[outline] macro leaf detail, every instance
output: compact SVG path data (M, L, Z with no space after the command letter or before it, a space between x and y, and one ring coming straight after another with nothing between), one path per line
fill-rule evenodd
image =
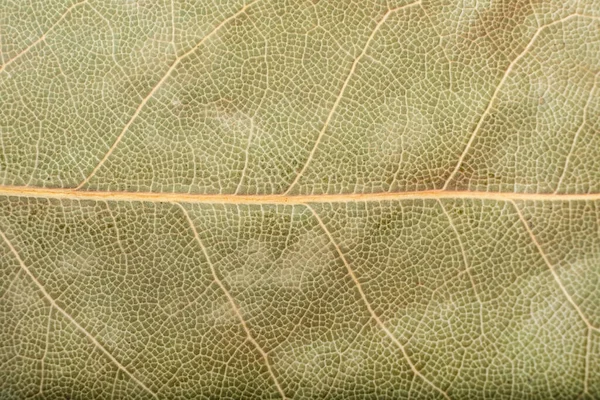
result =
M599 1L501 0L186 1L0 0L0 339L0 398L97 398L472 399L600 399L600 5Z

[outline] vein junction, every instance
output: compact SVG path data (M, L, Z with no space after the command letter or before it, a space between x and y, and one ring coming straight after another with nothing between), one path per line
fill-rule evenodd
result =
M185 218L193 232L194 237L200 248L210 268L213 279L225 295L236 316L240 322L249 342L255 347L262 357L272 380L278 392L283 399L287 399L287 397L274 373L268 358L268 354L253 337L238 305L219 277L213 263L209 257L208 252L199 235L194 223L186 210L181 204L177 204L181 210L185 217Z
M342 251L327 227L318 214L310 205L307 205L321 228L328 238L330 242L335 248L338 255L343 262L353 282L359 293L361 298L373 320L374 320L377 325L386 335L400 350L404 358L408 364L413 374L421 379L444 397L445 399L450 400L450 398L446 392L431 381L418 370L406 351L405 347L387 327L375 312L368 299L363 289L361 284Z
M169 78L173 72L182 61L193 54L208 40L218 32L224 25L246 12L247 8L254 4L259 0L256 0L244 6L236 13L224 20L205 36L193 47L185 53L177 57L163 76L153 87L140 103L111 146L94 168L77 187L76 189L83 188L105 163L115 150L131 126L136 120L146 105L159 89Z
M22 269L35 285L49 304L51 309L55 309L79 331L119 369L146 392L154 398L159 397L145 384L131 372L119 361L87 330L81 325L64 309L58 304L24 262L16 248L12 244L4 232L0 231L0 237L8 247Z

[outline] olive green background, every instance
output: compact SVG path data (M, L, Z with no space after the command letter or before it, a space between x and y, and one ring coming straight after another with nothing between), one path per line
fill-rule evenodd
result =
M357 1L210 1L88 0L0 1L0 187L51 188L109 193L105 201L0 195L0 398L137 398L518 399L600 399L600 150L600 3L596 1L485 0ZM148 192L230 196L216 203L112 200L109 192ZM329 201L327 195L459 190L461 198L442 198ZM245 204L240 195L313 195L307 204ZM506 200L481 199L481 192L505 192ZM514 193L532 194L531 200L509 198ZM560 194L580 194L578 200L561 200Z

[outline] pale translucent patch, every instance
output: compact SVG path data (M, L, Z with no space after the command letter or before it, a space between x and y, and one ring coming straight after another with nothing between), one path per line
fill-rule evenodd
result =
M28 278L21 272L18 277L15 277L10 287L4 295L3 303L10 304L11 309L23 315L29 310L30 310L35 302L39 300L39 296L32 288L31 284L26 279Z
M334 340L328 341L319 340L314 342L295 346L288 345L279 352L273 367L276 370L291 370L298 374L301 374L301 378L310 382L327 382L334 385L336 376L360 376L372 366L373 359L368 358L368 353L354 348L346 346L341 343Z
M56 263L57 267L56 272L66 277L74 277L80 274L88 275L98 268L103 263L102 260L92 255L83 253L81 254L73 252L69 252L60 255Z
M239 319L237 315L229 302L228 303L224 297L223 299L212 301L210 303L210 308L208 313L201 314L202 320L209 326L226 326L239 325Z
M254 239L248 240L245 245L240 246L241 253L246 255L244 264L237 268L228 275L228 282L238 287L247 287L268 289L279 288L298 291L302 291L304 284L310 283L310 278L321 272L326 265L322 261L323 257L317 260L302 252L302 249L315 247L315 238L312 232L306 232L299 237L295 244L284 251L280 257L276 258L268 252L270 244Z

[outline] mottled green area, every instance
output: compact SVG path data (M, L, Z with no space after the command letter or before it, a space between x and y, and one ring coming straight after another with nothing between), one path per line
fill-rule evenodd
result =
M200 242L180 207L172 204L116 203L9 199L1 202L0 225L24 263L52 298L135 376L161 397L219 396L232 397L278 397L263 359L247 338L225 292L214 282L209 263L235 302L254 339L268 355L269 364L287 396L294 398L440 397L438 393L412 373L408 361L372 317L369 306L406 350L411 363L437 387L456 399L490 396L526 398L576 398L584 389L587 356L590 395L598 396L597 337L568 301L529 236L512 203L442 200L311 205L335 241L331 241L307 206L185 205ZM3 242L2 251L6 281L2 289L3 394L36 394L54 398L66 393L105 397L114 390L122 398L140 390L42 297ZM591 203L573 207L520 203L564 285L594 325L600 318L598 302L598 204ZM345 258L366 296L365 302L345 265Z
M474 131L475 136L447 187L474 190L583 193L599 190L598 122L600 118L600 11L597 2L501 1L391 3L383 1L257 1L242 11L241 1L210 2L88 1L70 6L62 2L14 3L6 0L0 23L2 58L7 65L0 74L2 144L5 148L1 171L4 184L73 188L92 172L124 130L123 139L84 187L103 190L176 191L203 193L283 193L306 165L292 193L370 192L439 189L445 184ZM307 161L319 135L321 139L307 166Z
M600 201L583 196L600 192L600 6L599 0L573 1L522 0L323 1L200 1L0 0L0 185L87 190L231 195L228 202L209 204L127 201L86 201L0 196L0 398L103 398L476 399L600 399ZM434 190L461 190L461 199L443 198L328 202L326 195ZM306 205L242 204L237 194L317 195ZM511 192L546 194L545 200L510 201ZM481 200L475 192L506 192L506 201ZM581 194L580 200L564 201L551 194Z

